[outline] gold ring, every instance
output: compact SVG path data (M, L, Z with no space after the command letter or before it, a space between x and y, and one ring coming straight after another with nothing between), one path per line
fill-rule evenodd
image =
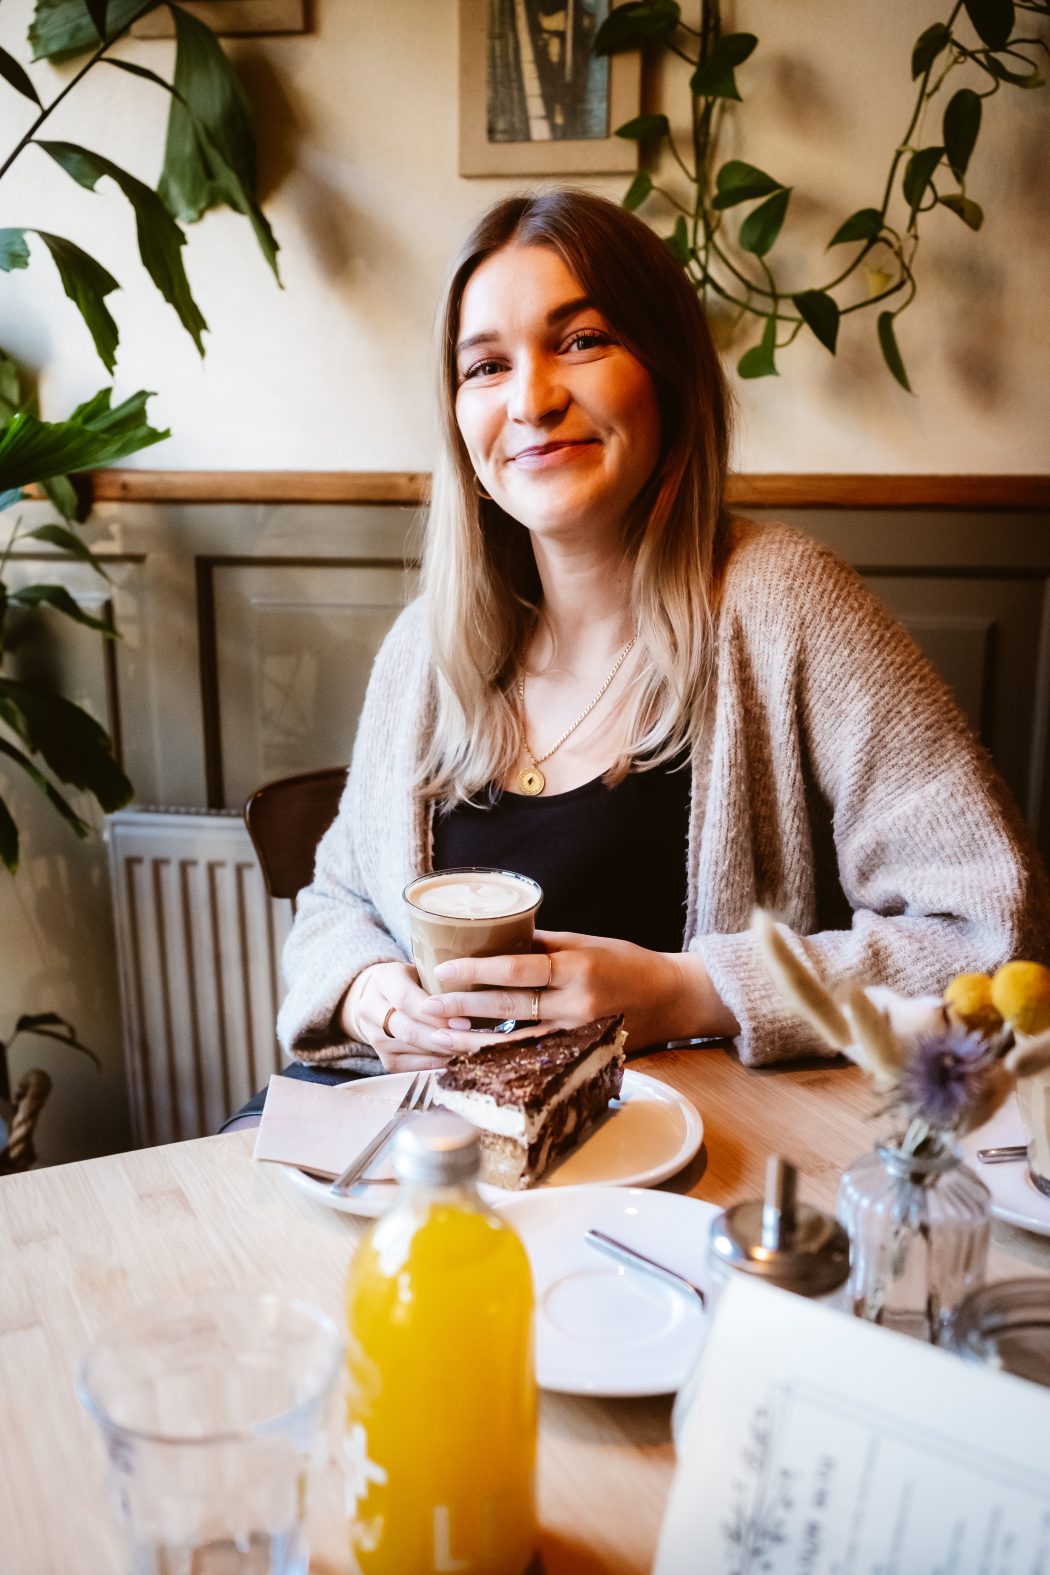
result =
M540 988L544 990L551 988L553 973L553 954L548 953L547 957L549 969L547 982Z
M540 990L534 990L532 997L531 1010L531 1014L532 1020L537 1021L540 1019Z
M382 1029L384 1036L392 1038L394 1037L390 1032L389 1025L391 1017L397 1009L394 1005L387 1010L383 1020Z

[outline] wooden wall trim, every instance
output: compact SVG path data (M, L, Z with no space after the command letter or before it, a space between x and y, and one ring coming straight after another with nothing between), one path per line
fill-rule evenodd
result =
M727 499L735 507L805 508L948 508L978 510L1040 509L1050 507L1050 475L985 475L739 474L730 478ZM106 468L91 475L95 502L372 504L385 503L418 504L425 496L430 477L420 472L214 471L162 471Z

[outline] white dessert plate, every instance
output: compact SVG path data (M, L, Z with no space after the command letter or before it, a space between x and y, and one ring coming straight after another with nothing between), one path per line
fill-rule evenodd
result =
M536 1294L536 1375L541 1388L563 1393L610 1397L632 1397L676 1392L691 1371L703 1341L705 1314L694 1297L644 1270L625 1267L585 1243L585 1231L595 1227L687 1277L703 1289L710 1220L720 1212L715 1205L674 1193L602 1186L581 1186L566 1192L536 1190L507 1197L497 1210L518 1230L530 1257Z
M697 1154L703 1140L703 1122L695 1107L681 1094L661 1082L642 1073L625 1070L620 1098L611 1103L609 1111L590 1136L549 1172L538 1185L538 1190L561 1189L587 1184L649 1187L677 1173ZM318 1201L343 1212L372 1217L384 1212L394 1200L395 1189L388 1184L355 1187L344 1197L333 1196L327 1183L290 1166L286 1170L295 1185ZM381 1085L399 1097L408 1089L412 1073L398 1073L343 1084L339 1096L353 1098L356 1090L374 1092ZM482 1194L493 1205L512 1194L493 1186L482 1186Z
M965 1136L961 1144L966 1161L988 1187L992 1197L991 1211L994 1217L1037 1234L1050 1236L1050 1199L1039 1192L1029 1178L1026 1160L1014 1161L1001 1164L981 1164L975 1155L979 1148L1025 1143L1026 1139L1015 1097L1010 1096L986 1125Z

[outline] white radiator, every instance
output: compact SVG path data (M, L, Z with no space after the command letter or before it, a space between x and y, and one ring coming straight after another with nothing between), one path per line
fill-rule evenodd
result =
M282 992L278 958L291 921L291 904L269 898L247 833L237 812L146 808L125 809L107 817L107 832L120 981L123 1036L134 1136L141 1146L210 1134L281 1065L273 1024Z

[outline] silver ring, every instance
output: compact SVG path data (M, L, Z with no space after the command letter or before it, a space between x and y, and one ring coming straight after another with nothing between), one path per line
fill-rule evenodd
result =
M382 1029L383 1035L389 1038L395 1037L390 1032L389 1025L391 1017L397 1009L394 1005L387 1010L383 1020Z
M534 1021L540 1020L540 997L541 991L537 989L533 991L531 1007L531 1016Z

